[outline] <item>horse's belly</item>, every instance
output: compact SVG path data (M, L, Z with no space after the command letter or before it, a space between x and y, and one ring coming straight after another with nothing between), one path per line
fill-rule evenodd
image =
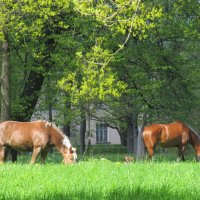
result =
M181 139L177 138L178 139L168 140L162 141L157 144L160 146L166 148L175 147L177 146L181 143Z
M176 147L178 145L176 144L171 144L159 143L158 145L161 147L165 148Z
M32 137L33 134L28 134L28 132L21 132L17 130L15 130L10 137L10 138L7 139L7 145L16 150L23 151L32 151L34 146L34 141Z
M33 146L31 145L18 144L14 144L10 143L11 144L7 144L7 146L12 148L13 149L20 151L32 151L33 150Z
M7 144L7 146L8 146L16 150L21 151L32 151L33 149L33 144L31 140L29 139L22 138L13 136L14 137L11 137Z

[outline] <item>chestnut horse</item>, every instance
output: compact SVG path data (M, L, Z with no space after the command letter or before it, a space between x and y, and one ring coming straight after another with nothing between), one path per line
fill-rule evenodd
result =
M0 123L0 163L3 163L5 161L9 151L11 152L12 157L12 161L16 161L16 151L33 151L32 156L31 163L34 164L39 154L41 153L41 163L44 164L48 152L53 146L57 149L64 158L64 163L67 164L73 163L76 161L77 157L75 148L73 148L67 136L66 136L55 126L53 124L46 121L39 120L39 121L30 122L26 122L6 121Z
M196 157L197 161L200 161L200 139L197 133L196 133L189 127L183 123L178 121L168 124L152 124L144 127L144 129L142 133L143 140L145 145L148 150L149 154L149 159L152 159L154 152L155 146L158 145L165 148L173 147L177 147L178 149L178 161L184 161L184 151L187 144L191 144L195 150L196 152Z

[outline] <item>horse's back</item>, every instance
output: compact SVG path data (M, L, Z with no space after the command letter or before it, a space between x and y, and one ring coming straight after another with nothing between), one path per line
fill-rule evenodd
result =
M175 122L173 122L168 124L164 124L164 131L169 133L171 137L176 137L180 136L184 133L189 133L189 129L183 122L177 121Z
M166 138L162 143L166 142L168 146L176 146L181 145L179 144L185 145L189 142L190 138L190 131L187 125L180 121L177 121L172 123L164 125L165 129L164 130L166 134Z
M0 130L1 134L5 134L12 133L17 131L22 133L25 134L25 133L28 134L27 132L31 132L32 130L43 129L45 128L45 121L39 120L41 121L27 122L10 121L5 121L0 123Z
M145 127L144 129L143 136L145 143L148 143L152 145L153 146L157 144L158 144L163 147L172 147L177 146L180 144L186 144L189 140L189 130L187 126L183 123L179 121L178 121L167 124L153 124Z
M3 145L7 145L17 149L31 149L36 143L41 144L45 142L43 141L46 141L48 137L47 135L47 131L45 125L45 121L25 122L10 121L6 121L1 123L0 124L0 143Z

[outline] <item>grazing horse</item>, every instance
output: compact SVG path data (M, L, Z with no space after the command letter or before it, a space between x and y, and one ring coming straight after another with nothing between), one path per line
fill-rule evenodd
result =
M178 161L184 161L184 151L187 144L191 144L195 150L196 152L196 157L197 161L200 161L200 139L197 133L196 133L189 127L183 123L178 121L168 124L152 124L144 127L144 129L142 133L143 140L145 145L148 150L149 154L149 159L152 159L154 152L155 146L158 145L165 148L173 147L177 147L178 149Z
M39 120L39 121L30 122L26 122L6 121L0 123L0 163L3 163L5 161L9 151L12 156L12 161L16 161L17 156L16 151L33 151L32 156L31 163L34 164L39 154L41 153L41 163L44 164L48 151L54 147L60 152L64 159L64 164L68 164L76 162L77 156L75 148L73 148L67 136L66 136L55 126L53 124L46 121Z

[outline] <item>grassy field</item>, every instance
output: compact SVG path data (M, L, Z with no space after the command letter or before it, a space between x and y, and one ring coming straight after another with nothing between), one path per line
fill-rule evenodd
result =
M79 157L79 161L76 165L64 166L61 162L62 158L55 153L49 155L46 165L37 164L32 166L28 163L30 159L30 155L21 156L17 164L13 164L9 162L0 166L0 199L35 199L39 200L46 199L56 199L83 200L94 199L92 200L109 199L115 200L122 199L196 199L200 199L200 164L194 160L194 155L188 151L187 154L188 161L180 163L175 162L176 158L175 152L171 151L164 154L157 153L157 156L153 162L135 162L127 164L122 162L124 154L123 149L119 149L115 147L110 148L106 146L94 150L92 156L83 158ZM107 147L109 150L104 151Z

